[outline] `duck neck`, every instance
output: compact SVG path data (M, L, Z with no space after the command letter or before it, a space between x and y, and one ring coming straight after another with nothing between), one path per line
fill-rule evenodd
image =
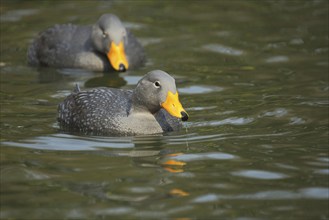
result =
M160 110L160 106L154 106L149 103L135 90L132 95L132 101L130 111L130 113L149 113L154 114Z

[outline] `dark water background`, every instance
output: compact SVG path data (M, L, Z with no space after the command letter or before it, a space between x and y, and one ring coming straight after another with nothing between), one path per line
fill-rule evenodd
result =
M328 208L329 189L328 120L328 0L258 1L36 1L17 1L1 0L1 57L0 61L1 75L1 202L0 219L224 219L247 220L272 219L329 219ZM79 83L82 88L105 86L121 88L132 88L145 73L154 69L164 70L175 76L182 103L191 117L182 131L163 135L130 137L94 137L64 134L59 131L56 122L56 106L72 90L75 83ZM147 66L135 71L107 74L78 70L43 68L34 68L26 65L26 53L28 45L38 32L58 23L93 24L101 14L110 12L118 15L144 45L148 58Z

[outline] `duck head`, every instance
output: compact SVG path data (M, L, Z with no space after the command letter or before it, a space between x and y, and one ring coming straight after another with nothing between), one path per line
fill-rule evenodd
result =
M127 32L125 28L118 17L112 14L103 14L99 19L96 24L93 24L91 37L95 48L101 53L105 53L110 63L114 70L122 72L127 70L129 68L129 64L125 50L125 41L127 41Z
M175 117L182 119L182 121L188 121L188 115L182 106L179 100L179 96L177 90L176 91L175 79L165 72L160 70L154 70L145 75L138 83L135 89L133 94L135 102L140 106L145 106L152 114L158 111L162 108L166 110L169 114Z

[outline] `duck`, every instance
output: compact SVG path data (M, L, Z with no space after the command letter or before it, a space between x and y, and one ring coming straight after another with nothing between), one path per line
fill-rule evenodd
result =
M175 79L166 72L161 70L154 70L149 72L139 80L136 86L133 90L128 90L117 88L100 87L83 91L78 87L58 105L58 115L57 119L60 129L64 131L95 135L139 135L156 134L173 131L178 131L182 126L182 122L187 121L189 117L179 100L179 95L176 88Z
M79 26L72 24L62 24L53 26L42 32L36 37L28 48L27 57L28 64L32 66L43 66L59 68L73 68L86 69L91 71L108 72L123 72L129 69L135 69L143 65L146 59L145 53L143 47L130 31L126 29L119 18L113 14L103 14L94 25Z

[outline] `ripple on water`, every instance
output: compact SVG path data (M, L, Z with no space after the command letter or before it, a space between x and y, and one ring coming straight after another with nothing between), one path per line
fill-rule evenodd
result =
M310 187L308 188L304 188L300 190L299 190L303 197L317 199L328 199L329 197L329 188L321 187Z
M144 24L139 23L127 22L123 22L123 25L128 29L133 30L131 29L138 30L145 28L147 26Z
M257 170L242 170L240 171L236 171L231 173L232 175L237 176L245 177L249 178L258 179L268 180L279 179L287 178L287 175L276 172L265 171Z
M193 127L199 127L212 126L229 125L227 124L234 125L245 125L250 123L254 121L254 119L252 118L245 118L231 117L233 118L229 118L217 121L213 121L197 122L192 124Z
M186 143L187 141L193 143L191 142L195 143L209 141L216 141L221 140L225 138L224 134L216 134L206 135L202 135L195 133L188 133L187 135L183 136L173 136L172 138L168 138L168 143L173 144L181 144L186 145Z
M207 153L202 153L186 154L178 155L173 157L171 157L180 161L190 161L207 160L226 160L233 159L237 158L237 156L230 154L226 153L214 152L211 152Z
M197 111L201 111L215 109L218 107L216 106L204 106L200 107L190 107L185 109L188 110Z
M289 44L294 45L300 45L304 44L304 40L301 38L294 38L290 40L289 43Z
M11 167L7 167L3 168L2 169L0 172L1 177L7 181L8 182L14 181L29 180L40 180L49 179L50 177L46 174L39 171L30 170L24 167L20 166L15 166Z
M287 62L289 61L289 57L285 56L273 56L268 58L264 61L267 63L276 63L283 62Z
M1 144L11 146L29 148L35 149L52 150L78 151L89 150L97 150L101 148L132 148L135 146L131 139L122 137L114 138L100 138L102 137L97 138L95 137L85 138L78 136L71 135L65 134L55 134L53 135L36 137L36 138L26 140L18 142L1 142Z
M262 117L281 117L287 114L289 112L284 108L277 108L272 111L268 111L264 112L259 116Z
M202 48L209 51L218 53L228 55L235 56L239 56L243 54L244 52L241 50L237 49L227 46L219 44L209 44L202 46Z
M129 191L132 193L151 193L156 191L154 187L138 187L137 186L129 188Z
M305 120L301 118L297 117L291 117L290 120L289 124L292 125L296 125L305 124Z
M218 92L224 90L222 87L216 86L201 86L197 85L199 86L192 86L181 88L179 88L179 92L183 94L201 94L214 92Z
M203 203L216 201L218 200L218 196L215 194L205 194L207 195L203 195L198 197L193 200L193 202L198 203Z
M20 21L23 17L28 16L35 14L40 11L37 9L17 9L19 10L15 10L9 11L5 13L0 16L0 21L3 22L15 22Z
M233 139L237 140L238 139L246 139L251 138L253 139L258 138L279 137L284 136L290 133L291 132L284 132L282 133L269 134L265 133L263 134L259 134L251 135L253 134L245 135L238 135L234 133L227 133L215 134L203 135L196 133L189 133L185 135L173 136L168 136L170 137L166 139L169 144L186 145L186 143L203 143L203 144L208 141L219 141ZM189 127L196 127L193 122L193 124L189 125Z
M308 188L304 188L300 189L296 192L292 191L281 190L265 191L259 192L252 194L246 194L238 196L236 197L242 199L244 199L242 198L249 199L298 199L302 198L313 199L324 199L328 198L329 194L328 188L320 187L312 187Z
M191 201L195 203L200 203L213 202L222 199L255 200L271 200L294 199L302 199L300 198L309 199L323 199L327 200L329 197L329 188L321 187L310 187L306 188L299 189L296 193L296 191L281 190L263 191L253 193L249 194L231 195L213 194L208 194L199 196Z
M329 169L317 169L319 170L315 170L315 173L319 174L328 175L329 175Z
M315 100L313 101L307 101L299 103L301 105L305 105L319 107L326 107L326 109L329 104L329 101L327 100Z
M329 158L327 157L321 157L317 158L317 160L326 164L328 164L329 162Z
M136 210L130 207L116 207L114 208L109 208L96 210L95 213L97 215L121 215L130 213Z
M60 91L56 91L56 93L52 95L50 95L50 97L55 98L64 98L71 94L73 92L70 90L58 90Z
M139 38L139 40L143 47L144 45L144 47L152 44L157 44L161 42L162 42L162 38Z

